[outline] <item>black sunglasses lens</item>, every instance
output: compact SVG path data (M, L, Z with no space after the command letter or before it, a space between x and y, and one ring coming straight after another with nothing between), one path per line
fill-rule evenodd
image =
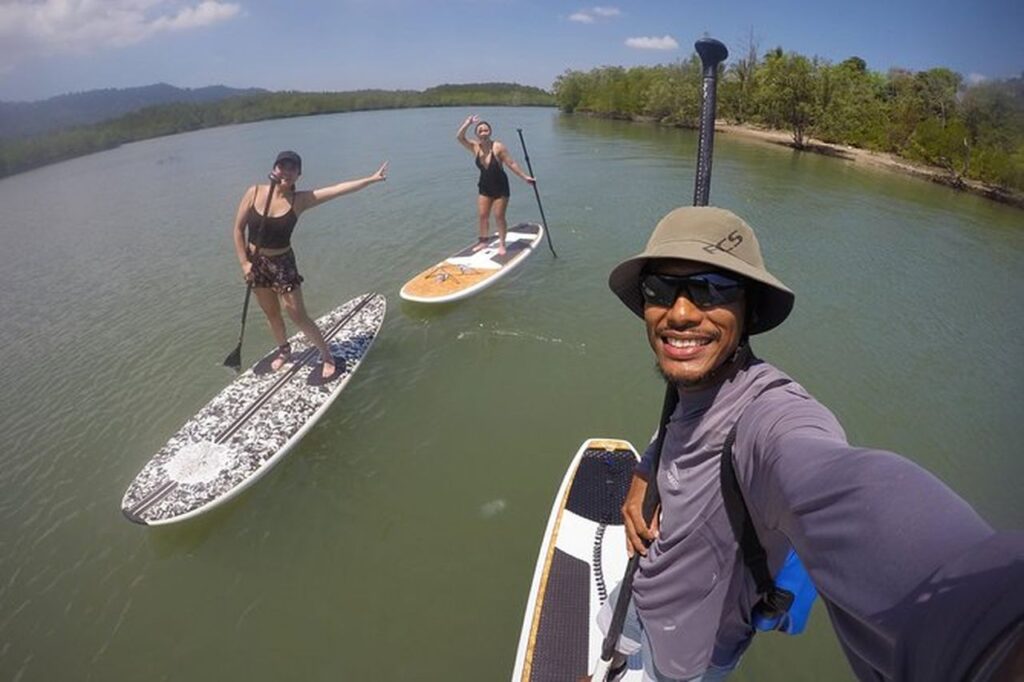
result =
M712 306L733 303L739 300L743 292L743 286L739 281L716 273L709 273L697 276L704 282L707 289L707 301L704 305Z
M682 277L668 275L648 274L642 278L641 288L645 301L650 304L666 307L674 305L677 298L683 292L698 307L711 307L736 302L742 294L742 286L738 281L716 273L705 273Z
M666 278L658 275L648 274L643 277L641 283L641 291L645 301L650 304L659 306L668 307L673 305L677 297L678 287L677 283L665 280Z
M716 305L717 292L713 286L705 280L699 277L686 278L685 287L692 302L699 307L707 307L712 305Z

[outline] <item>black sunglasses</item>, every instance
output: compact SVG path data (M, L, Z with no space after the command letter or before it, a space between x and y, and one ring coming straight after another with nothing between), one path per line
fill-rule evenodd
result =
M742 281L716 272L709 272L682 276L651 273L644 273L641 277L641 292L646 303L663 307L672 307L680 295L684 294L692 303L701 308L706 308L724 305L738 301L742 297L744 289Z

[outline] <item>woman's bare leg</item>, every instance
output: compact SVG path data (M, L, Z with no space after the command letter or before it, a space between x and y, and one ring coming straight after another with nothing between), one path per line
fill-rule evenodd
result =
M499 255L505 255L506 251L505 243L507 230L506 213L509 197L502 197L493 200L493 205L499 236L499 247L498 251Z
M267 318L275 342L279 347L287 343L286 329L281 310L278 294L269 288L261 287L254 287L253 290L259 303ZM271 368L276 371L286 362L286 358L276 357L271 363Z
M291 291L280 295L281 300L285 310L296 325L304 334L309 342L319 350L323 361L322 376L326 379L335 373L336 368L328 346L321 332L306 311L300 286Z
M490 236L490 226L489 221L492 203L495 201L489 197L482 195L478 195L478 244L473 248L476 250L482 248L485 242L484 240Z

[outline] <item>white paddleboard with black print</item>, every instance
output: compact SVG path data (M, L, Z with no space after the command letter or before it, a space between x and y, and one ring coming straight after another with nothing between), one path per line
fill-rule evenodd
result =
M130 521L147 525L161 525L183 521L213 509L242 492L273 467L296 444L331 405L357 369L379 332L386 312L386 299L381 295L369 293L346 302L316 321L339 364L334 378L324 382L319 352L298 334L291 338L292 354L286 365L276 372L270 368L273 352L244 372L187 422L137 475L122 498L122 511Z
M588 439L582 445L570 464L554 502L538 557L524 619L512 678L514 682L565 682L589 675L600 654L603 635L597 624L597 613L608 597L608 593L622 578L628 561L621 510L638 456L636 450L626 441L610 439ZM642 671L630 669L621 679L630 682L641 679Z

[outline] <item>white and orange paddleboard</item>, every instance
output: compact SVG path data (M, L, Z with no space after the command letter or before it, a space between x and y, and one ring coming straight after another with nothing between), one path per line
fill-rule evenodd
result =
M442 303L456 301L473 295L495 283L523 262L543 239L545 229L538 223L521 223L508 228L506 239L506 254L498 255L499 240L496 234L480 248L476 242L412 278L400 289L400 297L405 300L423 303Z

